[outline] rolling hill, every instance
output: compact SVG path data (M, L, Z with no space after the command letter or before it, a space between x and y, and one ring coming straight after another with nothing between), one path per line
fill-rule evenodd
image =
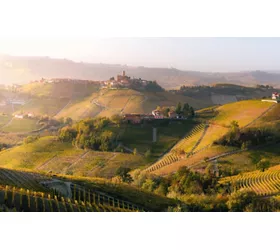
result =
M243 159L240 155L245 154L239 149L234 147L215 145L216 141L224 136L229 130L230 121L237 120L241 129L251 127L267 117L275 117L273 114L277 113L279 104L268 103L257 100L252 100L250 101L244 101L228 104L215 108L198 111L197 118L200 122L206 122L206 126L203 132L195 133L196 129L181 142L174 146L180 149L179 151L183 150L183 154L181 153L179 158L174 157L169 160L171 154L169 153L159 160L159 162L149 167L146 171L153 174L164 175L175 172L184 166L188 166L192 168L200 169L206 166L209 161L216 161L216 159L222 158L225 162L225 166L229 167L226 158L236 159L236 161ZM239 166L242 166L246 169L246 161L244 160L243 165L241 162L235 166L235 161L230 161L232 166L237 170ZM276 161L279 159L274 157L272 158ZM160 163L165 160L164 164ZM202 121L200 117L204 117ZM268 146L266 150L270 150ZM223 168L223 164L221 164L221 168ZM208 115L212 112L212 115Z
M9 115L20 113L32 113L36 116L42 116L47 115L58 119L62 117L70 117L76 121L89 117L102 116L110 117L115 114L123 115L127 113L150 113L158 106L176 106L178 102L184 103L188 103L196 109L200 109L213 104L210 102L206 102L178 94L167 92L156 92L138 91L131 89L100 89L100 84L83 84L67 83L63 82L54 84L36 82L23 85L14 94L17 99L24 100L25 104L20 106L15 110L10 107Z

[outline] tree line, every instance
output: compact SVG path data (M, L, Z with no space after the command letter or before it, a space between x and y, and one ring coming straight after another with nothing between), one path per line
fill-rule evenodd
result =
M79 148L86 149L98 150L103 151L109 151L114 149L117 145L117 133L113 131L111 126L113 122L107 118L96 118L94 119L89 119L83 120L71 126L69 125L62 128L59 132L59 139L64 142L71 142L75 146Z

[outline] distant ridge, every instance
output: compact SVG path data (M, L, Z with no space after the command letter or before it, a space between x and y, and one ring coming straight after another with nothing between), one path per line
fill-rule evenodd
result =
M150 68L142 66L135 67L117 64L110 64L79 62L75 62L67 59L55 59L48 57L30 57L26 56L22 57L5 55L0 54L0 84L25 83L42 77L49 78L71 78L89 80L106 80L118 74L124 69L129 76L145 79L155 80L163 87L167 89L178 88L183 85L195 86L198 85L207 85L220 82L251 86L258 84L266 84L276 86L280 86L280 71L264 71L258 70L254 71L234 72L224 73L212 72L186 71L180 70L173 68Z

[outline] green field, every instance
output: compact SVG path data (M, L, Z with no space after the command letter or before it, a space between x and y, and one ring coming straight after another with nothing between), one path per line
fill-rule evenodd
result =
M188 121L176 121L172 122L160 121L155 121L141 125L133 125L127 124L121 138L122 143L126 146L132 149L136 148L138 152L139 152L144 154L147 150L151 150L151 158L150 160L154 161L164 153L168 151L174 145L186 134L195 126L195 122L190 120ZM154 143L152 142L153 136L153 127L157 127L157 133L158 141Z
M41 127L38 123L37 125L38 120L26 118L22 119L13 118L13 120L6 126L2 127L2 131L4 132L19 133L31 132L31 131L39 129Z
M12 116L10 115L1 115L0 113L0 129L2 127L9 122L12 118Z

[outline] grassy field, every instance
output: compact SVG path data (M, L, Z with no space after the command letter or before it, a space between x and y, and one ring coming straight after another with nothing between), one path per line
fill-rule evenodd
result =
M14 146L20 144L22 142L26 135L19 134L7 133L0 132L0 143L6 144L10 146Z
M110 178L114 176L117 169L121 166L131 168L135 168L145 164L143 157L139 155L128 154L115 152L111 152L85 151L74 147L69 143L63 143L57 140L56 136L47 136L39 139L35 142L18 146L0 153L0 166L12 169L34 169L39 171L56 173L61 174L69 174L77 176L82 176L103 177Z
M66 174L76 176L99 177L110 178L115 176L116 171L120 166L131 168L131 169L139 167L139 165L144 164L142 156L136 155L120 153L106 152L89 151L87 152L74 152L78 154L58 155L42 166L40 166L36 169L46 172L52 171L52 173L61 174Z
M65 117L70 117L74 120L76 121L80 120L84 118L93 117L101 111L102 109L93 103L91 103L92 99L96 98L98 93L94 93L90 96L85 98L81 98L70 102L68 106L59 113L59 114L55 116L56 118Z
M234 120L238 121L240 127L246 126L248 124L257 118L271 106L274 104L272 103L266 102L262 102L259 100L251 100L249 101L242 101L234 103L227 104L217 108L218 114L215 118L211 120L211 122L220 125L225 126L229 126L230 122Z
M43 97L39 98L35 97L37 98L32 98L31 100L21 107L19 111L25 113L34 113L34 115L44 115L53 116L59 112L64 106L66 106L70 99L66 98L53 98Z
M250 127L261 128L259 127L268 128L279 129L280 127L280 104L275 104L275 106L262 117L252 124L251 123Z
M20 133L31 132L31 131L39 129L41 126L36 122L39 120L26 118L22 119L13 118L13 120L6 126L2 127L2 131L5 132Z
M64 82L60 83L32 83L24 85L21 87L19 95L24 99L31 100L19 109L22 111L27 112L33 112L34 114L54 116L56 115L57 118L64 117L70 117L74 120L79 120L87 117L91 117L96 115L100 110L100 108L93 104L91 104L91 100L96 97L97 97L99 89L99 84L76 84Z
M0 155L0 166L11 168L26 168L31 169L35 168L39 166L57 154L65 154L70 151L72 154L73 149L72 145L68 144L62 143L56 140L56 137L44 137L32 143L26 144L16 147L12 148L11 150L3 151Z
M55 83L44 83L34 82L36 83L31 83L25 84L21 86L19 94L23 97L29 96L30 97L36 97L43 98L41 97L56 98L56 99L63 98L72 99L84 97L91 95L94 92L98 91L99 87L99 85L95 84L77 84L65 82Z
M155 121L141 125L133 125L127 124L121 138L122 143L126 146L132 149L136 148L138 152L142 153L144 154L147 150L151 151L150 161L154 161L164 153L170 149L174 145L187 133L195 126L195 122L189 120L187 121L178 121L170 122ZM154 143L152 142L153 138L153 127L157 127L157 136L158 140Z
M12 116L10 115L4 115L0 114L0 129L2 127L9 122L12 118Z

